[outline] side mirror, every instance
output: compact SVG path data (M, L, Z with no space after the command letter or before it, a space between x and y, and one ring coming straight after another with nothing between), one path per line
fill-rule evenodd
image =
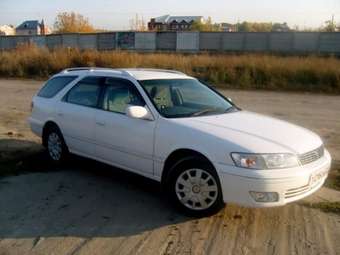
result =
M228 101L233 102L231 98L229 97L227 97Z
M146 107L140 106L128 106L126 109L126 115L132 118L148 120L153 121L151 120L155 120L154 119L152 115Z

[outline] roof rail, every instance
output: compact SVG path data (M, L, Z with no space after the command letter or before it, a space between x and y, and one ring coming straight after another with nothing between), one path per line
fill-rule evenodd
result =
M129 71L129 70L132 71L145 71L162 72L173 73L175 74L188 75L184 73L176 70L163 69L147 68L127 68L122 70ZM117 69L120 70L122 69Z
M144 71L161 72L177 74L184 75L186 76L186 74L182 72L175 70L164 69L146 68L125 68L119 69L121 68L115 69L111 68L91 67L76 67L74 68L69 68L65 69L60 73L66 73L80 71L90 71L88 72L95 71L102 71L113 72L118 73L125 76L131 76L133 75L128 72L130 71Z
M89 71L93 68L89 67L77 67L75 68L68 68L61 71L61 73L66 73L76 71Z
M123 75L130 76L130 74L124 70L118 69L109 68L93 67L76 67L74 68L68 68L61 71L61 73L66 73L80 71L106 71L119 73Z

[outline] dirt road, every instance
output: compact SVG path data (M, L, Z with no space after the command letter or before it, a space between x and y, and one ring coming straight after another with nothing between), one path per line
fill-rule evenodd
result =
M229 204L217 215L201 219L188 218L175 212L161 195L159 185L153 181L92 161L75 157L68 167L57 169L46 167L41 155L39 140L31 134L26 123L31 97L41 83L36 81L0 80L0 159L13 159L18 161L18 165L22 164L20 157L30 152L36 155L33 166L39 170L0 179L0 254L190 254L340 254L340 216L307 207L298 202L284 207L265 209L249 209ZM340 97L333 96L268 92L232 91L222 91L244 109L267 114L296 123L311 129L321 135L335 160L334 172L340 163ZM328 188L324 188L307 200L318 201L340 201L340 192ZM0 164L0 172L9 166Z

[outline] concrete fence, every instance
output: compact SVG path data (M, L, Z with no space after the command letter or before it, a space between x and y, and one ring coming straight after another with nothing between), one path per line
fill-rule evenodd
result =
M94 33L90 34L59 34L43 36L0 36L0 50L8 50L13 49L22 44L29 43L37 45L39 47L45 47L52 49L63 47L68 48L107 50L115 50L158 51L197 52L201 51L222 52L271 52L294 53L316 53L335 54L340 55L340 32L336 33L316 32L298 32L246 33L236 32L234 33L222 32L127 32Z

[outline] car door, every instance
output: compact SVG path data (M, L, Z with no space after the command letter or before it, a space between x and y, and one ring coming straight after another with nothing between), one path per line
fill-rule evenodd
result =
M95 116L95 137L97 145L96 148L96 156L109 163L132 171L147 174L153 174L153 155L155 121L136 119L129 117L125 114L126 109L128 105L134 105L145 106L145 102L134 84L128 80L112 78L107 78L105 84L101 105L101 110L98 110Z
M98 106L101 90L101 85L102 77L86 77L73 86L56 106L56 114L57 122L60 127L67 145L71 152L85 156L94 156L95 148L94 144L95 137L94 130L96 109Z

